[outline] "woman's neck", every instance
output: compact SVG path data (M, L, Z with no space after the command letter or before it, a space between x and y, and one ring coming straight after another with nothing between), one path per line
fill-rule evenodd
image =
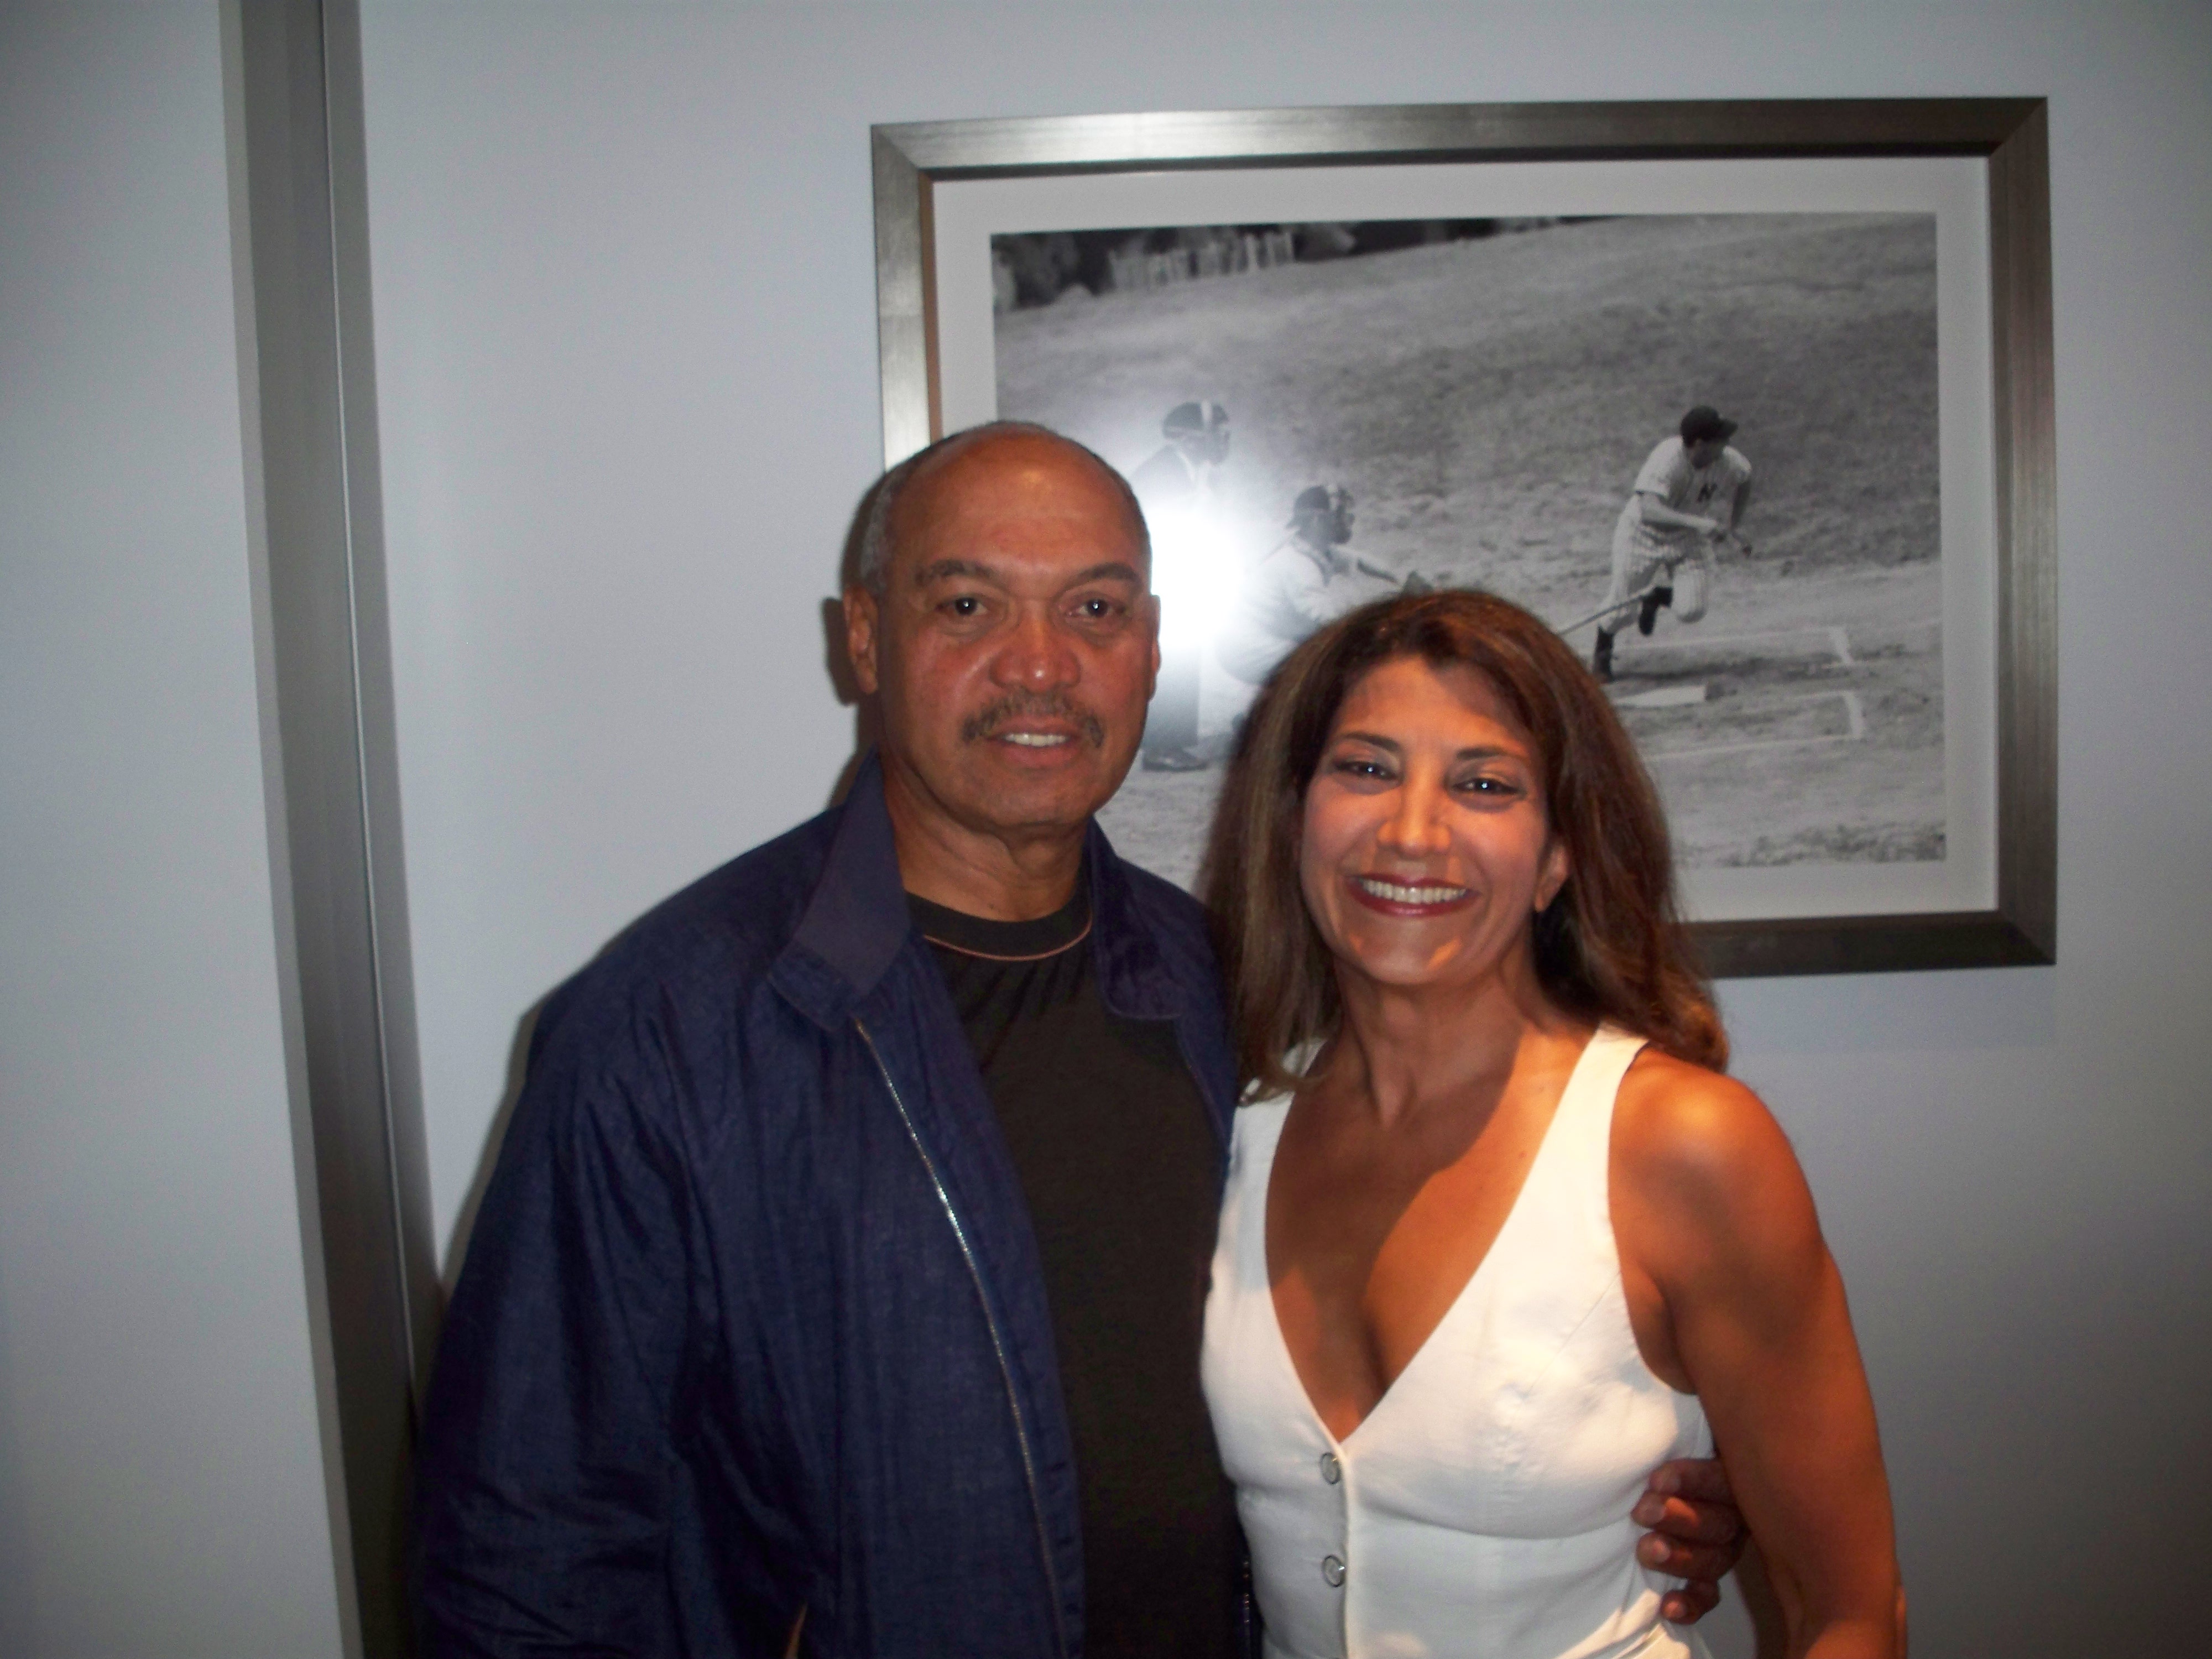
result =
M1495 1102L1525 1056L1563 1046L1579 1050L1588 1029L1552 1004L1537 981L1532 963L1523 958L1473 985L1397 987L1340 972L1339 987L1343 1020L1329 1062L1330 1084L1358 1090L1385 1127L1443 1103L1463 1110L1470 1102Z

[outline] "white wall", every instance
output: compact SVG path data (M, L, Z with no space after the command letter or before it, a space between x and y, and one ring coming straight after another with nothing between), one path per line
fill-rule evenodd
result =
M337 1655L340 1639L310 1348L275 957L248 574L217 13L212 3L0 9L0 842L7 850L0 886L0 1651L13 1659Z
M2199 1361L2212 1349L2212 728L2204 686L2212 569L2202 481L2212 473L2212 31L2201 5L1376 4L1308 9L1188 0L1179 5L408 5L369 0L365 24L373 249L404 792L435 1208L449 1237L481 1164L526 1011L653 897L823 804L852 735L824 676L819 612L850 507L878 465L867 125L933 117L1398 100L2043 94L2051 96L2063 527L2061 964L2057 969L1729 986L1741 1073L1769 1094L1800 1144L1854 1294L1897 1484L1920 1656L2172 1650L2186 1639L2212 1541L2212 1430Z

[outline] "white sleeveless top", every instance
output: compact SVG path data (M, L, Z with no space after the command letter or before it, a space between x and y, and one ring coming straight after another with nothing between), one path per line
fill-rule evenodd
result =
M1202 1376L1224 1468L1236 1486L1270 1659L1406 1659L1454 1654L1498 1659L1673 1659L1706 1653L1693 1634L1661 1622L1658 1601L1673 1581L1634 1562L1638 1528L1628 1516L1652 1468L1673 1456L1710 1456L1712 1441L1699 1402L1659 1381L1641 1359L1632 1332L1608 1206L1609 1133L1618 1085L1643 1040L1606 1027L1580 1056L1521 1193L1488 1254L1436 1329L1364 1420L1340 1443L1315 1414L1279 1332L1267 1268L1265 1217L1272 1163L1291 1101L1284 1095L1239 1109L1205 1321Z

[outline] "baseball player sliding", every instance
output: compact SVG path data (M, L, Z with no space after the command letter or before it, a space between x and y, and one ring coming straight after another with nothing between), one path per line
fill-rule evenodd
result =
M1704 616L1710 592L1714 546L1732 538L1748 499L1752 466L1727 441L1738 427L1709 405L1698 405L1682 416L1678 434L1662 441L1651 451L1617 520L1613 535L1612 578L1592 653L1592 668L1601 682L1612 680L1614 636L1632 610L1640 635L1651 635L1659 610L1670 607L1683 623L1695 623Z

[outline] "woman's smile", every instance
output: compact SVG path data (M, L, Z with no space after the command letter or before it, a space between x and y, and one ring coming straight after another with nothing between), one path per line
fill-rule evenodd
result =
M1314 921L1342 975L1403 987L1451 983L1468 989L1487 975L1515 971L1528 945L1533 914L1547 904L1566 876L1565 854L1551 836L1531 744L1492 685L1474 670L1405 657L1379 664L1347 691L1306 794L1300 850L1301 880Z
M1457 908L1473 901L1473 890L1468 886L1418 878L1412 878L1362 875L1348 878L1356 898L1372 908L1391 915L1423 916Z

